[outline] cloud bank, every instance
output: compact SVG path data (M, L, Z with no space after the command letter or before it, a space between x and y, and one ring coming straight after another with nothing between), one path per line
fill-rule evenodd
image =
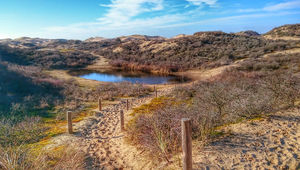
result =
M70 37L77 35L82 37L97 36L113 37L132 34L151 34L151 32L159 32L160 29L174 29L179 27L211 24L212 22L221 24L224 20L229 21L239 20L248 18L277 16L280 15L289 15L292 13L284 10L300 8L300 0L287 1L280 3L265 6L261 8L241 9L236 10L236 13L229 16L215 15L211 11L209 19L205 18L208 14L203 9L204 6L206 10L213 9L224 10L218 13L223 13L228 15L228 9L227 12L223 9L218 0L183 0L183 4L175 6L171 6L173 1L161 0L112 0L107 4L100 4L100 7L105 8L105 13L96 20L91 22L77 23L64 26L54 26L43 29L49 35L53 34ZM182 7L187 10L182 11Z

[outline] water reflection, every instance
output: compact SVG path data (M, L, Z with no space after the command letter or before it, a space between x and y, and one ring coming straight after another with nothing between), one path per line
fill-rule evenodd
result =
M136 72L117 71L103 72L97 72L85 71L81 70L79 71L74 71L70 73L76 76L78 76L82 78L93 80L107 82L118 82L127 81L132 83L153 84L162 84L175 81L178 82L178 80L182 80L186 81L187 80L180 77L168 75L169 76L161 75L156 75L148 73Z

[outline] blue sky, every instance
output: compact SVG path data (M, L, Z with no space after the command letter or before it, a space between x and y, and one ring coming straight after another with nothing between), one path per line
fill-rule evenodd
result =
M254 30L260 33L264 33L276 26L287 24L300 23L300 0L0 0L0 38L15 38L25 36L33 37L50 38L85 39L90 37L99 36L109 38L125 35L137 34L154 35L158 35L166 37L171 37L180 34L192 34L198 31L204 31L219 30L227 32L236 32L244 30Z

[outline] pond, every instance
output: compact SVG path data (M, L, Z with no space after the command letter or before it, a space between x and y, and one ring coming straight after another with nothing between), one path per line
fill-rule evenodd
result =
M94 80L98 81L107 82L121 82L125 81L133 83L150 84L162 84L176 82L187 81L186 78L176 76L172 75L160 75L141 72L124 71L120 70L114 70L102 72L91 71L83 70L76 70L78 71L74 71L70 72L70 74L86 79Z

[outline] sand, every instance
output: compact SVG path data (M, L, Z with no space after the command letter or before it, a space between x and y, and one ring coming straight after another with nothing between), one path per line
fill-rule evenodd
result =
M290 169L292 170L300 168L300 112L297 108L289 111L279 112L271 115L270 117L259 120L254 120L227 126L223 129L225 133L229 134L229 135L202 148L197 147L197 142L194 146L194 167L198 169Z
M124 132L121 132L120 125L120 110L124 110L125 118L125 123L131 119L130 114L132 110L126 110L126 100L120 100L115 102L115 104L104 107L102 111L95 111L95 115L87 118L73 125L75 133L71 135L65 134L56 137L52 139L48 148L55 147L61 145L71 145L80 149L87 153L89 160L86 168L89 169L155 169L155 164L149 159L145 155L142 150L138 150L136 147L129 144L124 140ZM147 96L138 98L129 98L130 109L150 102L155 97L154 93ZM158 90L158 96L163 96L170 92L174 86L165 86L162 89L162 84Z

